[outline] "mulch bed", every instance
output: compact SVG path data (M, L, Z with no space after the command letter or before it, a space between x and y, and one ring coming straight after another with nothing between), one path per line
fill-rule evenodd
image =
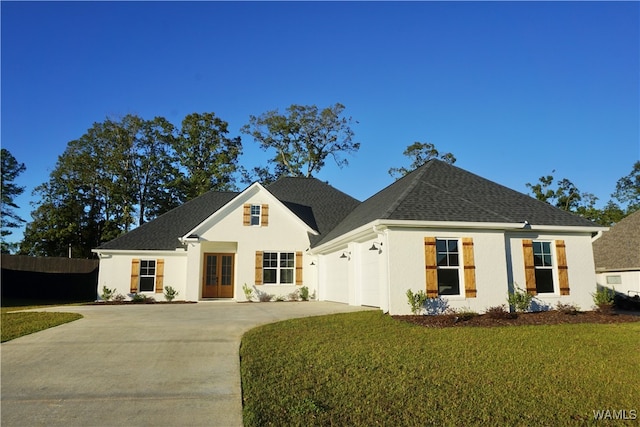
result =
M84 304L87 305L134 305L157 304L191 304L198 303L195 301L183 301L185 300L177 301L170 301L172 302L164 301L160 301L148 300L144 301L136 302L129 300L124 301L97 301Z
M589 323L608 324L634 322L640 322L640 313L636 312L625 313L621 312L606 314L595 311L579 312L572 314L553 310L548 311L518 314L516 318L492 318L486 315L477 315L469 318L455 314L435 315L421 315L391 316L395 319L426 327L436 328L473 326L480 327L535 325L543 325Z

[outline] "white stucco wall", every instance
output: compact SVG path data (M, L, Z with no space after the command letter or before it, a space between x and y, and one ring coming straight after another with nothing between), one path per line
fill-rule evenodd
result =
M181 250L175 252L163 251L131 252L115 251L103 252L100 259L97 294L101 296L103 285L110 289L115 289L114 295L120 294L130 300L131 263L133 259L150 260L164 259L164 274L163 287L170 286L180 292L175 300L189 300L186 284L185 274L187 262L187 253ZM164 293L146 292L140 293L160 301L165 301Z
M410 288L413 292L426 291L426 277L424 251L424 237L431 237L455 239L466 237L473 237L477 298L470 298L450 296L445 297L449 307L459 309L465 307L480 313L489 307L506 303L507 287L507 273L504 237L499 233L489 231L451 230L400 229L389 231L388 235L390 254L389 274L391 282L389 309L391 314L411 314L410 307L407 300L406 291ZM464 275L462 275L460 286L464 289ZM460 260L462 264L462 252Z
M507 295L511 285L516 282L521 288L525 287L522 240L527 239L552 241L565 240L569 282L571 293L566 296L560 296L556 261L554 272L555 293L537 296L538 307L554 308L558 302L577 305L582 309L590 309L592 305L592 293L595 289L595 276L591 246L591 235L585 234L518 232L507 232L500 230L466 229L397 228L391 227L376 236L360 242L350 242L347 246L327 252L320 257L321 274L320 279L321 298L356 305L374 305L391 314L411 314L406 295L407 288L413 291L426 291L426 278L424 252L424 238L429 236L444 239L472 238L474 245L474 259L477 297L468 299L465 295L442 297L451 309L468 309L478 312L483 312L490 307L507 304ZM368 250L373 242L382 243L381 252ZM464 274L461 274L461 288L465 289ZM379 285L377 295L372 285L375 281ZM340 258L341 253L349 253L349 259ZM460 245L460 258L462 266L462 245Z
M535 299L544 306L554 309L558 302L577 305L581 310L590 310L593 306L592 294L596 289L596 280L591 241L591 235L579 235L544 233L535 234L529 233L512 233L505 236L511 251L509 251L512 269L509 279L524 289L525 285L524 258L522 244L523 239L546 241L564 240L566 250L570 295L560 295L558 287L558 278L555 251L555 245L551 244L554 263L554 276L555 292L547 294L538 294Z

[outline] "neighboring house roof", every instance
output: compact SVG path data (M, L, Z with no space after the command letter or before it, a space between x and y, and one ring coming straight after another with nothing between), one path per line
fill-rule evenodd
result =
M360 202L352 197L315 178L287 177L278 180L265 188L310 227L319 232L319 235L309 235L312 246L319 241L345 218Z
M360 204L335 228L317 244L323 244L348 232L378 219L458 222L521 223L527 221L532 225L600 227L595 223L552 206L439 160L431 160Z
M151 221L121 236L98 247L98 249L127 250L172 250L179 246L178 239L196 227L241 193L235 192L221 192L211 191L178 207ZM311 228L321 234L309 236L312 244L322 238L322 234L330 231L360 202L325 183L315 178L284 177L265 188Z
M212 191L202 195L115 239L101 245L97 249L134 250L172 250L179 246L178 238L183 236L239 194L235 192L218 192Z
M640 210L626 217L612 227L609 231L605 231L602 236L593 243L594 258L596 270L640 270Z

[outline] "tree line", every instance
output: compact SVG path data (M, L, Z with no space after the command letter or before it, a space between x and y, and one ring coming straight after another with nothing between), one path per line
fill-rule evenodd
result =
M25 169L7 150L2 149L2 251L38 256L66 256L70 248L74 257L90 258L92 249L208 191L238 191L238 182L245 184L257 181L267 184L283 176L315 176L331 158L340 167L348 165L347 155L357 152L361 144L354 139L353 118L344 115L344 105L337 103L322 110L315 106L292 105L283 113L274 110L252 117L239 131L249 136L270 156L265 163L248 168L238 163L243 148L240 136L230 136L227 122L212 113L193 113L186 116L178 128L161 116L148 120L135 115L127 115L118 120L109 118L92 126L79 139L69 142L46 182L36 187L32 194L38 197L20 245L7 242L5 238L25 221L16 214L14 199L25 190L14 182ZM537 184L525 184L536 198L604 225L612 224L640 208L640 162L636 162L631 173L618 181L613 198L603 209L594 208L597 198L589 193L581 193L569 179L554 180L553 175L542 176ZM453 165L457 158L451 153L440 153L432 143L414 142L402 153L411 161L409 165L390 169L388 173L398 179L434 157Z

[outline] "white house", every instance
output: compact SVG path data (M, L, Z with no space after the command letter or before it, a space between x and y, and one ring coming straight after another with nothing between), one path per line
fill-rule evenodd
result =
M610 231L606 231L593 245L597 281L598 285L612 289L629 296L633 297L640 294L640 210L628 216L612 227Z
M228 298L244 301L243 284L265 293L285 296L304 284L322 300L377 307L392 314L409 314L406 290L423 290L431 297L439 297L451 307L483 311L489 307L506 303L507 292L516 284L534 294L541 305L553 306L559 301L589 308L596 282L591 240L605 228L438 160L431 160L362 203L314 178L283 178L265 188L257 182L241 192L210 192L94 250L100 257L99 291L104 285L123 294L141 293L161 299L163 287L169 285L178 290L181 300L205 300L211 298Z

